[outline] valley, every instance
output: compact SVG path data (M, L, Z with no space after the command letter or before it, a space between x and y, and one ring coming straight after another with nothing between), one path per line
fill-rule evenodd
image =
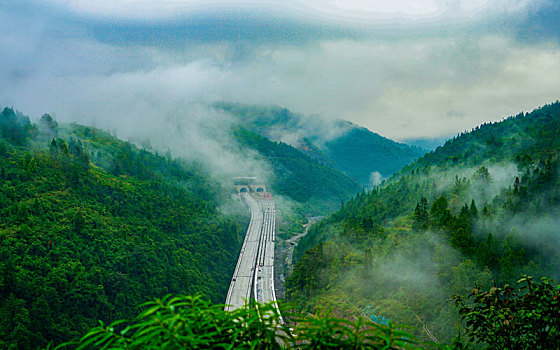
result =
M195 350L218 349L277 350L560 350L560 25L560 1L548 0L374 0L315 1L197 0L0 0L0 350Z
M20 130L17 138L4 138L1 144L3 188L2 221L3 314L14 321L2 324L2 338L13 344L33 344L49 339L60 342L77 336L99 319L112 320L130 316L146 295L161 296L170 293L199 293L217 303L225 302L227 312L245 312L247 300L276 305L286 301L300 314L330 312L346 318L366 317L413 326L412 335L426 341L451 342L460 317L448 298L466 296L473 287L489 288L493 285L514 284L521 275L558 277L557 213L560 208L558 165L559 102L496 123L486 124L453 138L372 188L350 193L358 187L352 178L290 146L241 129L231 129L239 147L257 152L257 158L271 165L274 173L269 186L251 184L241 185L239 181L261 181L254 177L236 177L236 195L231 180L212 182L204 166L161 156L120 140L103 131L75 124L59 124L47 114L35 125L24 115L6 107L2 112L3 130ZM49 293L68 297L58 305L44 298ZM35 336L25 340L9 329L24 329ZM280 315L272 310L270 322L284 323ZM70 321L74 326L61 333L60 323ZM97 305L88 313L67 311L88 309L87 305ZM18 311L32 309L25 320ZM341 207L330 215L329 210L339 202ZM223 213L224 204L236 210ZM242 201L250 207L250 219Z

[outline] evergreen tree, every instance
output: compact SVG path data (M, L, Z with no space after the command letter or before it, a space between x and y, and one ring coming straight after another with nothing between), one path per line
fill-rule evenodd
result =
M474 198L471 202L471 205L469 211L469 215L472 220L474 220L478 219L478 210L475 203Z
M414 222L413 227L417 230L423 230L427 229L429 222L429 217L427 199L422 195L420 202L416 206L414 214Z
M49 146L50 155L54 158L56 158L58 155L58 147L55 139L53 138Z

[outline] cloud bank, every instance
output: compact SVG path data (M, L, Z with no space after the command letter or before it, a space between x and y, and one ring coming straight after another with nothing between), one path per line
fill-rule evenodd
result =
M99 0L94 2L86 0L39 0L38 3L49 4L76 14L127 19L166 19L206 12L234 13L241 11L255 11L270 12L292 16L311 17L355 22L362 20L374 21L381 20L387 17L403 17L408 19L415 18L419 19L446 16L461 18L479 15L483 13L510 13L524 10L535 3L528 0L416 0L381 0L377 1L357 0L333 0L329 1L315 0L271 0L265 1L243 0Z
M546 1L441 1L435 0L366 2L361 0L343 1L268 1L256 3L251 1L75 1L56 0L52 1L23 1L16 4L5 1L0 12L0 78L0 104L13 106L35 117L48 111L63 121L79 121L119 130L120 135L133 135L141 126L156 124L193 106L225 101L253 104L277 104L301 113L332 119L347 119L394 139L433 138L452 135L487 121L495 120L557 100L560 92L560 44L554 31L546 32L534 29L546 8L548 21L559 5ZM184 113L182 118L191 119L193 114Z

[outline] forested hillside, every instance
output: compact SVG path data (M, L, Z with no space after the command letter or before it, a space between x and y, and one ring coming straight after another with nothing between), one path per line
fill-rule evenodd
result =
M426 328L440 340L450 340L460 317L448 298L455 294L467 296L475 284L482 288L514 282L522 274L558 278L560 269L560 179L559 174L560 136L560 102L498 122L482 125L449 141L445 145L426 155L371 191L362 193L348 202L329 218L313 226L298 246L295 255L299 259L287 284L289 299L302 309L332 308L344 316L366 314L380 322L392 321L412 325L418 335L428 338Z
M403 166L412 162L425 153L423 149L396 142L376 134L365 128L351 124L348 132L326 143L325 148L328 155L335 165L336 169L342 169L347 174L355 178L362 184L366 186L376 185L376 178L372 177L372 173L378 172L382 177L388 177L399 171Z
M0 117L0 348L34 349L52 340L56 343L78 337L100 320L106 322L135 315L140 304L152 297L160 297L169 293L199 293L215 302L223 302L249 217L227 216L217 209L222 202L230 200L226 189L208 181L208 176L195 165L164 157L136 147L97 129L76 125L60 125L47 114L37 124L10 108L4 108Z
M242 128L249 130L274 141L282 141L295 147L320 163L332 167L354 179L362 186L370 186L372 182L371 173L379 172L379 177L388 177L393 174L425 153L422 149L393 141L369 130L346 121L339 120L333 121L325 120L317 116L304 116L277 106L255 106L227 103L218 103L215 107L231 114Z
M316 215L320 213L331 212L337 208L341 202L349 198L357 192L359 187L355 181L335 169L320 164L291 146L281 142L275 142L244 129L236 129L234 133L235 138L243 148L257 151L272 168L273 174L270 183L275 192L288 196L298 202L312 204Z

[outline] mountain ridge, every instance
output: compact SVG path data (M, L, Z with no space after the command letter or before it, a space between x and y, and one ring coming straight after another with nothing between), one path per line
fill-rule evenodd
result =
M356 179L362 186L371 187L371 174L377 172L383 177L387 177L398 171L404 166L425 153L424 149L404 144L384 137L366 128L343 120L327 121L315 116L304 116L278 106L257 106L223 102L212 105L217 109L222 110L237 118L240 125L274 141L281 141L292 145L325 165L330 166Z
M439 340L450 341L449 335L454 333L452 325L459 321L458 314L447 305L448 298L455 294L467 296L475 284L482 288L515 283L520 275L559 277L560 237L557 220L560 209L560 104L556 102L496 123L483 124L470 132L461 134L409 165L370 191L359 194L326 219L311 227L307 236L301 239L294 254L296 261L293 274L287 280L288 300L307 312L330 307L345 317L358 316L362 308L375 308L377 316L413 326L417 335L427 337L421 330L426 326Z

